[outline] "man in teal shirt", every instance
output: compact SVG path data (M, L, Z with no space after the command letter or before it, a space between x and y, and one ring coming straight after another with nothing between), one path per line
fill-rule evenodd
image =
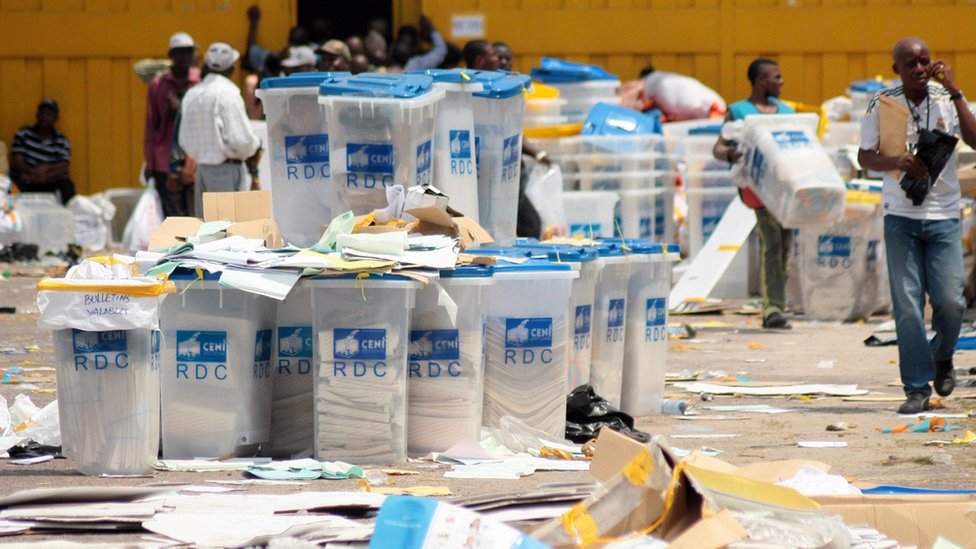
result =
M785 307L785 291L787 275L787 263L791 248L792 230L783 228L779 222L766 208L757 195L747 188L742 188L739 196L747 206L755 210L761 246L761 280L763 304L763 327L769 329L790 329L790 324L783 314ZM778 99L783 85L783 80L776 61L759 57L749 65L747 75L752 87L750 98L731 104L725 120L740 120L749 115L762 114L795 114L794 109ZM734 164L743 156L735 142L719 137L712 151L716 158Z

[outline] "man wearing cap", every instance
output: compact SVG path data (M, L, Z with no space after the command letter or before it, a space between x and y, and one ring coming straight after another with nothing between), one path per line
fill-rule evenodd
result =
M308 46L293 46L288 49L288 57L281 61L281 65L286 75L299 72L307 72L315 70L316 65L318 61L314 50Z
M332 39L325 42L320 49L321 59L319 63L319 70L329 72L350 71L351 52L346 43L336 39Z
M201 81L200 71L195 66L197 46L190 35L182 31L171 36L169 43L169 56L172 62L170 70L157 76L150 84L147 97L146 120L144 143L145 173L147 181L153 181L161 199L164 216L188 216L190 196L178 173L169 173L171 148L176 119L182 99L188 90Z
M202 192L231 192L239 190L243 179L242 164L246 163L252 175L252 190L259 188L257 177L257 164L260 141L251 128L239 88L229 78L241 54L228 44L219 42L211 45L205 55L204 77L201 83L188 91L182 102L182 119L178 136L178 143L188 156L197 162L194 195L195 210L198 216L202 210Z
M11 179L21 192L59 193L62 203L66 203L75 195L75 188L69 174L69 166L71 155L70 141L55 128L59 115L59 105L52 99L44 99L39 103L36 114L36 123L31 126L25 126L16 132L11 149L12 156Z

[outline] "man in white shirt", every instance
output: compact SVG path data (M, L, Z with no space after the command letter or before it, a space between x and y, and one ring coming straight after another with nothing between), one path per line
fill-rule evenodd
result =
M240 55L234 48L224 43L214 43L209 47L205 57L204 77L202 82L188 91L182 102L182 119L178 136L179 144L186 154L197 162L194 195L196 212L202 212L202 192L230 192L239 190L244 177L242 169L245 161L255 176L260 141L251 128L239 88L229 78ZM259 188L258 179L252 178L252 190Z
M952 69L942 61L932 61L928 46L918 38L906 38L897 43L893 51L893 69L901 78L901 84L881 91L874 97L862 122L858 160L867 169L885 172L883 188L884 234L899 352L899 369L907 400L897 409L900 414L914 414L929 409L930 380L939 395L947 396L955 387L952 357L958 338L964 313L963 284L964 279L959 216L960 197L956 153L952 153L941 174L930 173L927 165L915 153L920 134L936 130L961 137L969 146L976 146L976 120L956 82ZM879 152L881 130L880 109L881 96L906 107L908 114L905 151L900 156L886 156ZM921 197L913 192L914 200L899 185L906 173L923 181ZM930 343L927 339L924 315L926 292L932 306L932 327L936 334Z

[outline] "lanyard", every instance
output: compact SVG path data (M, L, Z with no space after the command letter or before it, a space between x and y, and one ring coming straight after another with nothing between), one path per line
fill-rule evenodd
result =
M914 107L911 100L906 97L906 104L907 104L915 126L916 135L920 134L922 127L920 113ZM927 131L930 121L930 97L927 93L926 98L926 109L925 128Z

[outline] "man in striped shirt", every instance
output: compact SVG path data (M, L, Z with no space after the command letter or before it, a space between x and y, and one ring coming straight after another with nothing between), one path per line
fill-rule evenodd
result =
M59 113L58 103L51 99L43 99L38 106L35 125L25 126L16 132L11 149L12 157L11 178L20 192L58 193L63 204L67 203L75 194L74 184L70 178L69 169L71 149L69 140L55 128Z

